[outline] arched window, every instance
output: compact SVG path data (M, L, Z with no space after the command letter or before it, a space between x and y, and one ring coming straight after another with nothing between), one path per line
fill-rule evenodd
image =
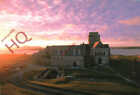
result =
M102 64L102 59L100 57L98 60L98 64Z
M77 64L74 60L73 65L73 67L77 67Z

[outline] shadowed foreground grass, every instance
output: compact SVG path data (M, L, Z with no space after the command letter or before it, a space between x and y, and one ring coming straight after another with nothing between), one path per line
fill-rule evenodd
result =
M25 89L16 87L15 85L9 84L8 83L6 84L2 86L1 85L1 90L0 95L43 95L45 94L35 92L30 90Z
M67 89L80 91L85 92L96 94L95 93L98 95L106 94L109 95L107 94L114 95L135 95L133 94L138 95L136 94L140 91L138 90L140 89L126 85L120 84L121 83L109 82L96 82L90 81L92 82L88 81L75 81L65 82L65 80L63 79L53 79L55 80L50 80L42 81L38 82L40 81L33 81L31 82L36 84L50 86L61 88Z
M110 71L105 71L108 73L106 74L104 69L104 73L98 72L93 71L95 70L68 70L68 74L75 76L75 78L70 80L65 78L53 79L45 79L38 81L39 80L34 80L34 78L32 78L36 75L40 75L38 74L42 71L41 70L40 68L39 70L30 72L31 73L27 72L23 75L32 83L36 84L49 86L61 88L66 89L79 91L84 92L93 93L93 94L97 93L97 95L139 95L137 94L140 90L140 89L126 83L125 82L125 81L113 76L113 74L111 73L109 74L108 72Z

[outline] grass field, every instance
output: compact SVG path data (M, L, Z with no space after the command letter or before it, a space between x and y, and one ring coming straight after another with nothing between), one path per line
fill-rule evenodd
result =
M135 86L130 85L123 80L116 76L115 76L113 72L105 68L100 67L99 70L85 69L87 70L65 70L65 72L67 75L74 76L74 79L69 80L64 78L56 79L49 79L51 80L46 79L39 81L35 80L34 78L38 75L44 70L44 68L24 73L24 79L29 81L33 83L50 86L56 87L73 90L82 91L90 93L95 93L98 95L137 95L137 94L140 90L140 89L135 87ZM139 72L139 63L140 57L138 56L111 56L111 61L110 66L116 71L126 76L130 76L131 68L135 62L137 62L136 64L137 70L135 71ZM11 66L14 64L22 64L22 62L24 63L32 56L28 55L0 55L1 65L1 70L4 71L4 69L11 65ZM17 92L13 95L42 95L31 91L18 88L10 84L3 84L3 82L2 81L1 85L6 85L1 88L5 89L9 89L9 92L13 90L13 89L17 89L14 91ZM9 93L8 93L4 95L9 95ZM15 92L10 92L13 93Z
M0 95L43 95L45 94L35 92L27 89L19 88L14 85L10 84L9 85L8 83L0 87Z
M139 70L140 66L140 56L111 56L111 60L110 65L113 69L125 76L140 83L140 68ZM135 73L135 75L131 75L133 74L134 71Z
M25 75L25 77L28 77L31 83L35 83L36 84L49 86L61 88L73 90L84 92L92 93L94 94L96 93L98 95L137 95L140 89L125 82L125 81L114 76L110 73L109 75L108 72L109 72L108 70L106 74L104 69L104 73L98 72L93 71L95 70L69 70L65 72L67 72L75 78L71 79L64 78L52 79L37 80L34 80L33 77L34 75L38 75L41 70L37 70L39 71L34 71L29 74L28 71Z
M126 85L119 83L115 82L103 81L96 81L80 80L74 80L66 82L66 80L64 79L54 79L54 80L38 81L32 81L32 83L39 84L39 85L43 85L55 87L67 89L74 90L82 92L86 92L95 94L96 93L98 95L104 94L117 95L137 95L137 93L138 93L140 89L127 85Z

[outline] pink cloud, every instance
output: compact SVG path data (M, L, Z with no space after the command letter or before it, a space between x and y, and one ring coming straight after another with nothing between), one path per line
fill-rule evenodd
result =
M21 28L21 30L26 32L29 31L30 36L34 37L32 38L38 38L35 40L42 40L46 41L55 40L74 40L78 40L77 42L81 40L87 41L88 32L96 32L94 31L100 32L101 36L102 34L105 39L108 39L104 37L110 34L109 33L114 32L114 33L114 34L109 37L116 37L117 33L119 34L117 36L122 36L118 33L122 31L120 27L121 25L117 23L113 23L119 20L117 19L124 18L125 15L127 15L127 11L126 11L128 4L125 8L125 5L118 8L118 5L123 4L121 0L117 0L112 2L107 0L55 0L5 0L0 0L0 20L2 24L5 22L11 25L16 28ZM133 25L140 25L140 18L138 15L137 17L125 20L121 20L118 22L122 24ZM116 25L119 28L115 29ZM119 32L115 32L113 31L117 31Z
M138 16L133 18L125 20L120 20L119 23L129 25L140 25L140 16Z

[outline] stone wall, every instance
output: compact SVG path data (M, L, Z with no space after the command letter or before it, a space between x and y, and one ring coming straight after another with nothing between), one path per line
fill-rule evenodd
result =
M110 48L92 48L90 54L90 55L94 56L95 63L98 64L102 64L109 63L109 58L110 60L109 56L110 58Z
M60 66L69 67L67 68L71 67L69 68L74 67L75 62L76 64L76 66L79 67L84 67L84 60L83 56L53 56L52 55L51 60L52 65L56 66Z

